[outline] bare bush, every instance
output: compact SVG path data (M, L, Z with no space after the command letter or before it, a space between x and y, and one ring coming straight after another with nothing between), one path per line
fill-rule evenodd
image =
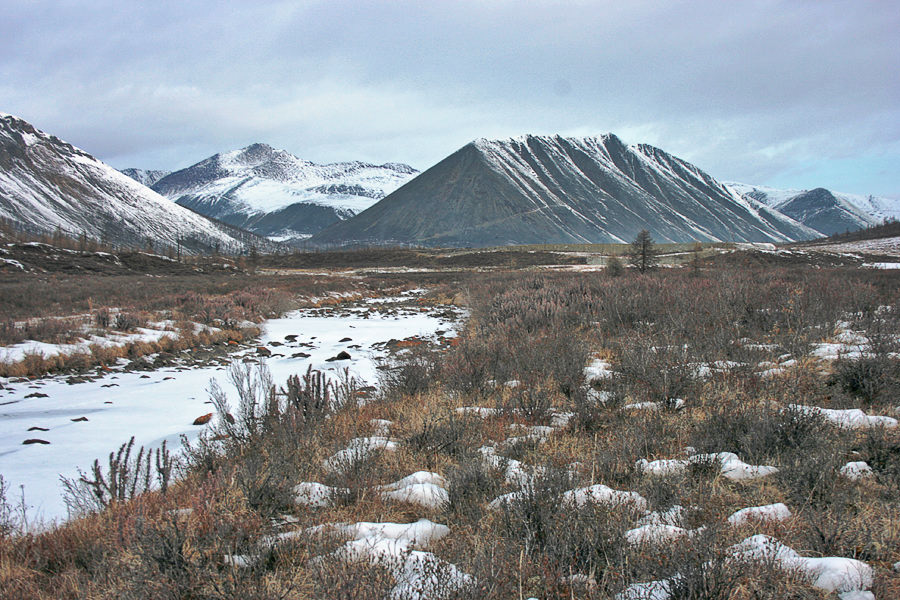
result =
M175 459L168 450L164 441L161 447L154 450L147 450L141 445L136 456L132 456L135 440L133 435L128 443L122 444L117 452L111 452L108 459L108 467L105 472L98 459L95 460L89 474L80 471L77 479L61 478L65 491L65 502L70 514L81 515L105 508L115 502L124 502L157 487L163 495L167 491L174 472Z
M144 324L143 320L133 313L125 312L118 312L115 317L114 324L115 329L126 332L134 330Z
M435 349L424 344L406 349L394 356L392 362L386 365L386 369L381 371L379 376L382 395L387 398L399 398L405 396L413 396L427 392L433 386L440 371L439 355Z
M270 373L264 365L255 369L249 364L234 362L229 374L238 394L236 410L232 408L227 396L217 382L211 381L209 394L219 416L212 434L221 440L222 453L228 455L232 476L250 506L264 515L272 515L290 505L292 501L291 489L298 477L298 471L307 458L307 448L315 442L314 428L332 411L346 402L349 395L353 394L355 385L351 379L334 384L319 373L309 369L303 378L292 377L280 393L272 382ZM200 445L195 448L202 454L192 459L213 466L219 463L210 449Z
M499 494L501 487L501 482L486 464L481 456L473 453L462 458L447 474L449 503L448 508L451 513L463 522L476 523L483 515L483 507L491 499Z
M2 475L0 475L0 540L8 537L20 528L13 505L8 497L9 489L9 485Z

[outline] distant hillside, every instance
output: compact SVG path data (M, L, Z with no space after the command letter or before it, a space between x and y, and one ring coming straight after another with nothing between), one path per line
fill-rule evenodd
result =
M157 250L180 247L183 252L196 253L215 251L226 253L240 253L258 244L259 240L243 232L217 224L204 217L177 205L76 147L37 129L28 122L10 115L0 115L0 216L17 228L38 233L59 230L75 236L82 235L119 246L151 247Z
M847 194L820 188L809 190L787 190L733 182L729 182L725 185L737 193L754 199L781 212L826 235L861 229L880 223L887 219L900 219L900 202L885 198Z
M818 233L756 201L736 194L696 167L649 145L626 146L613 134L597 138L574 138L531 136L505 140L480 140L470 143L352 219L335 224L309 240L319 244L368 244L410 243L435 246L488 246L542 243L602 243L631 241L640 229L648 229L658 242L708 241L786 241L819 237Z
M169 171L159 170L147 170L135 168L121 169L122 173L144 185L149 187L170 173Z
M240 150L214 155L190 167L171 173L155 182L153 189L181 205L203 214L271 238L281 240L304 239L332 224L361 212L410 179L418 171L407 165L392 163L377 165L360 162L348 162L320 165L298 158L283 150L278 150L264 144L254 144Z

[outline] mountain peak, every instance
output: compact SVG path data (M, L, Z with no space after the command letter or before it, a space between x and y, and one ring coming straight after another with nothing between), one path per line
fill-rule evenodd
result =
M629 147L611 132L597 137L575 137L526 135L503 139L476 139L349 221L336 224L312 238L314 242L375 243L407 242L428 245L493 245L547 243L601 243L630 241L640 231L648 228L659 241L780 241L816 237L816 232L762 206L740 199L698 168L650 146Z
M237 251L247 246L223 227L179 206L174 206L163 197L80 149L40 130L24 120L10 116L0 119L0 163L3 173L0 183L0 216L17 223L26 230L40 232L60 229L72 236L81 235L114 243L141 246L152 243L157 248L180 246L192 252L202 252L218 247L224 251Z
M192 166L164 177L153 185L153 189L180 204L203 214L275 239L304 238L339 220L347 218L365 209L407 181L417 171L408 165L389 163L379 166L359 161L344 162L321 165L299 158L288 152L263 143L255 143L241 149L214 155Z

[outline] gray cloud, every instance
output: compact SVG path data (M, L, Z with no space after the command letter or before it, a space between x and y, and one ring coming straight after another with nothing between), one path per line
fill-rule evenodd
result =
M313 160L405 161L424 169L473 138L538 133L594 135L612 130L629 142L649 142L693 161L718 178L803 187L820 185L850 191L900 196L900 175L888 165L900 163L900 63L900 10L891 3L797 2L510 2L313 1L303 2L34 2L5 8L6 30L0 42L0 110L17 114L118 166L182 167L214 153L262 140Z

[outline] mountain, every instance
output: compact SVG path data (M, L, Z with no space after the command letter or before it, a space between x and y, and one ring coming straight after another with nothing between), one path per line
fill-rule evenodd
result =
M822 188L810 190L786 190L727 181L726 186L733 191L746 197L752 198L777 210L826 235L856 230L874 225L888 219L900 219L900 202L873 196L860 196L835 192Z
M310 239L320 244L411 243L424 245L475 246L545 243L585 243L630 242L641 229L648 229L656 241L784 241L818 237L818 233L754 200L734 193L698 168L659 149L645 144L628 146L611 133L598 138L565 138L558 136L527 136L504 140L477 140L468 144L352 219L335 224Z
M171 171L157 170L149 170L134 168L128 168L120 170L122 173L146 186L151 186L159 180L169 174Z
M331 224L350 217L367 208L411 178L417 171L408 165L392 163L377 165L360 162L348 162L320 165L298 158L283 150L278 150L264 144L254 144L240 150L214 155L192 166L167 175L152 185L153 189L181 205L203 214L274 239L306 238Z
M116 245L151 247L158 250L180 246L183 251L193 253L212 251L239 252L247 249L253 240L244 241L245 233L234 230L172 203L160 195L70 144L37 129L28 122L10 115L0 114L0 217L25 230L50 233L59 230L72 236L84 235Z

